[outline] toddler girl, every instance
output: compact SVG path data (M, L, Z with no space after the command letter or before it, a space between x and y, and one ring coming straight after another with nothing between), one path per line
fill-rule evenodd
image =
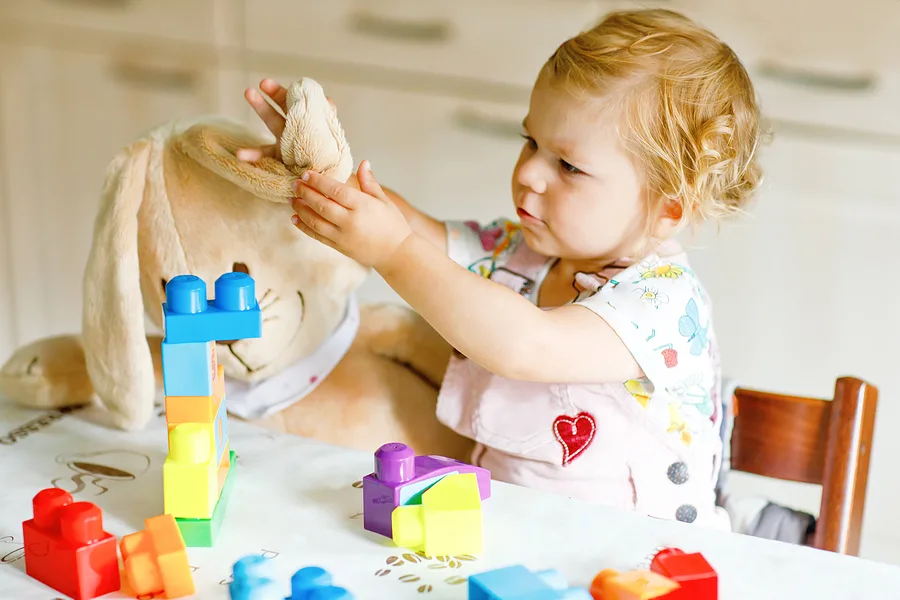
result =
M721 460L720 362L709 297L674 237L685 224L698 224L740 211L760 181L756 155L759 136L758 109L749 77L731 49L709 32L679 14L661 9L612 13L599 24L563 43L539 71L523 126L523 146L512 176L512 199L518 220L499 219L485 226L470 222L439 222L376 183L366 160L347 184L310 172L299 182L293 223L303 232L372 268L455 348L438 399L437 414L442 423L477 442L471 462L489 469L495 479L594 501L666 519L728 527L715 506L714 488ZM269 124L274 114L253 89L246 98ZM283 97L283 88L267 79L260 87L271 95ZM456 173L460 194L466 194L466 172Z

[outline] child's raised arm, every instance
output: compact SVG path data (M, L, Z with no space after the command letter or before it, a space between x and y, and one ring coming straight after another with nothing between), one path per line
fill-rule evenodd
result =
M389 188L376 185L367 161L363 168L351 174L346 183L350 186L374 195L382 190L386 198L396 205L413 230L445 253L447 252L446 231L444 223L428 215L412 206L401 196ZM258 148L243 148L238 150L236 154L239 159L249 162L256 161L267 155L281 161L280 142L285 126L285 118L269 104L257 89L248 88L244 94L247 101L275 138L275 143ZM269 78L260 81L260 90L281 108L282 114L287 111L286 101L287 91L282 85ZM333 107L335 103L328 97Z

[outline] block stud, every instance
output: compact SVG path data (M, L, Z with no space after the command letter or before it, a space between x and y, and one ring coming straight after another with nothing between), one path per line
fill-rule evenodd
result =
M58 522L58 511L65 506L73 503L73 496L61 488L47 488L37 493L33 499L33 511L35 524L40 528L46 529L53 528Z
M208 306L205 281L194 275L178 275L170 280L166 285L166 306L170 312L181 314L195 314L205 311Z
M230 272L222 275L215 281L215 304L220 310L235 311L245 311L255 308L257 304L255 296L255 282L249 275L241 272Z
M105 537L102 525L102 513L100 508L90 502L80 501L67 506L60 510L60 524L62 537L68 541L79 546L93 543Z
M200 464L209 461L212 442L208 431L203 424L191 423L183 423L173 428L169 436L169 456L175 463L188 464Z
M401 443L388 443L381 446L375 453L375 475L381 482L400 483L411 480L415 474L415 453L410 447Z

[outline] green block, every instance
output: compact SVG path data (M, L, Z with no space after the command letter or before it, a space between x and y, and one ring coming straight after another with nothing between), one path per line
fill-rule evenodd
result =
M212 517L207 519L175 518L176 522L181 532L187 547L212 547L217 539L227 509L227 505L233 485L234 473L236 462L236 456L234 451L230 451L230 465L222 491L214 509Z

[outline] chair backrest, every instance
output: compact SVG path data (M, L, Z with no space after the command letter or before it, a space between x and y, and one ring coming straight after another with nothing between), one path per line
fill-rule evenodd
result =
M815 547L844 554L858 555L878 392L877 388L859 379L844 376L836 381L834 399L828 400L791 396L743 388L735 390L735 417L731 443L731 469L784 480L817 484L823 486L821 503L814 541Z

